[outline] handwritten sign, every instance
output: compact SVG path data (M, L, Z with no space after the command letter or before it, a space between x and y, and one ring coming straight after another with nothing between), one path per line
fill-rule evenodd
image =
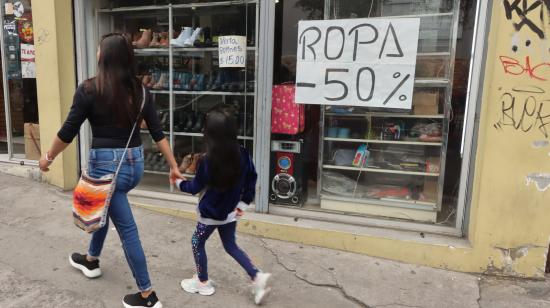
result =
M219 50L219 67L246 67L246 36L222 36L218 38Z
M309 104L356 106L398 109L411 109L414 84L420 20L416 18L386 18L382 19L352 19L313 21L300 21L298 27L298 37L296 91L296 103Z

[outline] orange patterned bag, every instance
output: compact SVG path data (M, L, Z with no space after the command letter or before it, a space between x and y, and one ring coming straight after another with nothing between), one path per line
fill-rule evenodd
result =
M94 178L89 175L86 170L82 170L82 175L73 193L73 216L75 225L88 233L92 233L103 227L107 223L108 210L113 192L116 186L116 179L121 167L141 114L145 102L146 94L145 88L142 88L143 92L143 97L140 112L134 124L124 151L115 173L106 175L100 178Z

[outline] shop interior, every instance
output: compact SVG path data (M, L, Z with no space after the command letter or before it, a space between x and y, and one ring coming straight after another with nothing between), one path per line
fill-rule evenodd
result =
M153 95L165 135L169 138L182 173L189 179L194 176L199 154L203 151L202 138L202 129L205 113L213 106L220 103L228 104L234 107L238 115L239 129L239 139L244 147L253 154L254 145L256 50L256 33L257 11L255 3L242 2L238 3L202 2L198 5L190 6L188 1L171 1L171 10L165 1L105 1L97 5L97 26L98 38L105 33L114 32L126 33L132 39L136 56L138 76ZM145 154L145 175L138 189L142 190L164 192L174 191L167 181L168 168L163 157L150 137L146 126L142 126ZM219 37L238 36L244 38L243 48L245 55L239 58L239 64L234 67L222 67L218 50L220 42Z

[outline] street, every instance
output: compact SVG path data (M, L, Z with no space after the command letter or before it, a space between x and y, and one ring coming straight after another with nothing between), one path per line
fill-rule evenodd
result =
M374 258L367 256L242 235L237 240L259 268L274 274L273 291L263 306L268 307L491 307L550 307L550 283L542 281L507 279L452 272ZM35 307L77 308L82 307L122 307L121 302L123 295L137 291L116 232L110 230L101 260L103 276L91 281L68 265L68 255L73 252L85 253L89 237L72 224L70 193L61 192L50 186L26 179L0 174L0 308ZM254 307L251 291L245 272L223 250L218 235L213 235L207 246L209 261L209 273L216 286L216 293L210 297L188 294L180 289L180 280L193 276L194 268L190 242L195 222L133 208L147 258L153 286L165 307Z

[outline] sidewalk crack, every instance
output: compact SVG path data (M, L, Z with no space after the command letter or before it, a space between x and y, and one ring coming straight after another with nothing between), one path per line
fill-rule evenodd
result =
M477 280L478 294L477 303L479 308L483 307L482 306L481 304L482 296L482 285L481 287L482 282L482 278L480 277L479 276Z
M365 303L359 299L348 294L343 287L338 281L333 273L331 273L332 277L335 281L335 284L318 283L311 281L304 277L300 276L296 270L289 267L281 261L278 254L272 249L268 245L265 240L260 238L260 240L264 249L271 253L271 254L279 265L288 272L293 273L296 278L312 286L319 287L325 287L337 290L345 299L354 303L360 307L367 308L373 308Z
M400 303L387 303L389 304L384 304L373 306L373 308L380 307L397 306L405 307L418 308L425 308L421 306L412 305L408 305Z

